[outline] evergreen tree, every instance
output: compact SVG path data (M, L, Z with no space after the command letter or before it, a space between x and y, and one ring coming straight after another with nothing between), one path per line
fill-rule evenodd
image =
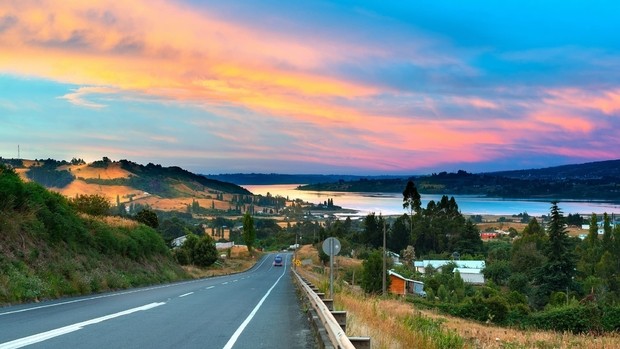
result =
M455 249L462 255L467 254L474 255L482 252L483 247L483 243L481 239L479 230L475 224L470 220L466 220L465 227L458 240L455 245Z
M409 210L410 218L410 239L414 241L414 229L413 231L414 223L414 213L420 215L422 210L421 209L421 197L413 181L409 180L403 192L403 208Z
M245 212L243 219L243 238L247 246L249 251L252 251L255 242L256 236L253 217L251 216L249 212Z
M609 215L605 212L603 215L603 238L602 242L603 248L606 251L611 251L612 247L613 247L612 242L612 229Z
M575 273L575 265L573 252L570 248L567 232L565 227L564 218L561 211L558 207L558 201L553 201L550 211L550 222L548 230L549 236L549 240L545 250L547 256L547 260L540 270L537 276L538 294L542 297L548 297L551 292L563 291L572 286L572 279ZM539 301L538 305L543 303Z

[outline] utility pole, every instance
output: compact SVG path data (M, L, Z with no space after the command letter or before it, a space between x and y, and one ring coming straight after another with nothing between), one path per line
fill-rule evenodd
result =
M386 267L387 269L386 262L386 224L384 219L383 222L383 263L382 284L382 293L384 297L386 294Z

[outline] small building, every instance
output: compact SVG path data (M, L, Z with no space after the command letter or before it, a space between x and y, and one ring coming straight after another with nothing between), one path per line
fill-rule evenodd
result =
M480 235L481 239L484 240L494 239L498 237L498 233L496 232L481 232Z
M393 294L402 295L413 295L426 296L426 292L423 290L424 286L423 282L409 279L397 273L390 269L388 272L390 279L389 292Z
M485 281L484 276L482 273L482 269L472 268L454 268L454 272L458 271L461 277L465 283L477 285L482 285Z
M173 248L180 247L181 247L186 240L187 240L187 236L185 235L183 235L172 240L171 244Z
M414 266L417 272L424 274L426 270L430 267L437 271L441 271L442 267L453 262L456 266L453 271L459 271L461 277L466 283L473 284L484 284L484 276L481 271L485 268L485 260L424 260L422 261L415 261Z

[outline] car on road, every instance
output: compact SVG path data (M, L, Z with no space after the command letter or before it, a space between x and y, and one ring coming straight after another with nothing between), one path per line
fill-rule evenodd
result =
M274 259L273 266L283 266L283 260L281 256L280 255L276 255Z

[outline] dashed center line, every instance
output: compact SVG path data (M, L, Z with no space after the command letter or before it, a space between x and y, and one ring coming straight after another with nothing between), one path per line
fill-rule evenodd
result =
M216 286L210 286L206 288L206 290L214 288Z
M190 295L194 293L195 292L190 292L179 296L179 298L185 297Z
M233 280L233 282L238 282L237 278L236 280Z
M224 283L221 284L224 285L228 284L228 282L224 282Z

